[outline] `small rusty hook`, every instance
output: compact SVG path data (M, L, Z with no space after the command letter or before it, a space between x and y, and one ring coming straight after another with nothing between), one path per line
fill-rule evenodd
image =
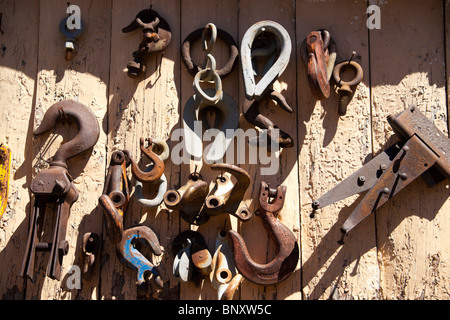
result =
M263 224L269 235L275 243L277 248L277 255L272 261L266 264L261 264L254 262L250 256L244 240L240 234L232 230L228 231L231 239L233 254L236 266L240 273L247 279L257 284L266 285L271 285L279 283L289 277L295 269L299 259L299 247L295 236L292 231L277 219L275 215L283 206L285 200L286 186L280 186L276 189L271 189L267 183L261 181L261 187L259 199L260 210L256 213L262 220ZM274 202L269 202L269 198L274 198Z
M53 129L57 123L66 119L75 121L79 128L78 133L75 137L61 146L56 152L50 165L57 166L61 166L67 168L67 160L93 147L99 139L100 129L97 118L93 112L86 106L78 102L71 100L67 100L56 103L47 110L41 123L38 128L34 131L34 135L39 135Z
M290 113L293 113L293 109L288 105L283 95L280 93L272 89L267 92L262 100L250 100L246 100L243 107L243 114L245 119L250 123L262 129L266 129L269 138L268 145L270 145L270 139L275 139L275 135L273 133L273 129L279 129L278 142L280 147L285 148L292 147L294 146L294 142L292 138L289 134L275 126L273 122L267 117L260 114L259 109L259 105L263 99L264 100L270 99L275 100L282 109Z
M131 158L131 169L132 173L136 180L143 182L152 182L156 181L161 178L164 171L164 163L162 159L158 155L152 151L152 144L153 142L151 138L146 138L148 139L140 138L140 146L141 150L145 155L151 159L154 165L153 169L147 172L141 170L135 161ZM145 143L146 139L148 142L148 146L145 148Z
M338 110L340 115L345 115L347 111L347 107L350 101L352 95L354 91L352 88L356 87L363 79L363 70L361 66L357 62L349 60L340 63L335 66L333 70L333 77L335 81L338 88L338 92L340 95L339 108ZM348 68L353 69L356 73L354 78L350 81L343 81L340 76L341 72Z

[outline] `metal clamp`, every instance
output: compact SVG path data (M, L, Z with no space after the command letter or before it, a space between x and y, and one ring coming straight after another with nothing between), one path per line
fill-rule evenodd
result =
M34 202L32 208L26 251L21 270L22 277L33 278L36 251L50 251L50 255L46 275L53 279L60 280L63 257L68 253L69 243L65 239L68 220L71 206L78 198L79 194L68 171L67 160L88 150L96 144L100 133L100 128L95 114L87 107L79 102L71 101L63 101L55 104L47 110L39 127L34 131L34 135L39 135L54 128L57 123L63 120L71 120L77 123L79 130L75 137L61 146L54 155L49 168L40 171L30 184L30 190L34 195ZM46 208L49 203L55 203L54 225L52 243L39 242L44 222Z

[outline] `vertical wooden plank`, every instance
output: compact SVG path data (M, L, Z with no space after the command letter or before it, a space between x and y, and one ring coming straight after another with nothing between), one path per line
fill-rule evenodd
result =
M309 216L312 211L312 201L317 199L362 166L372 153L370 112L368 31L366 27L366 1L328 1L314 2L303 0L296 2L298 78L299 130L298 141L301 149L299 158L301 191L302 265L302 288L305 299L370 299L378 297L379 285L379 274L375 244L375 229L373 217L368 218L346 237L344 246L339 246L337 242L341 236L340 228L345 220L356 206L358 195L353 196L316 211L313 220ZM317 102L312 95L307 81L306 70L301 58L300 47L302 42L312 30L325 29L329 30L337 46L337 63L350 58L353 50L358 54L355 60L360 63L365 73L362 83L358 86L345 116L339 116L338 111L339 96L332 88L330 98Z
M278 23L284 27L289 34L292 44L292 50L287 68L275 82L273 87L276 91L281 92L296 114L298 110L296 103L296 60L295 41L296 37L295 22L295 4L291 1L267 1L259 1L256 9L253 1L240 1L239 28L240 42L246 31L255 23L264 20L270 20ZM299 145L296 140L294 147L282 149L277 156L278 160L278 169L276 175L261 175L260 164L247 164L243 166L249 173L251 177L251 189L249 195L252 202L250 209L254 212L258 207L258 202L261 180L269 183L271 188L275 188L279 185L287 185L287 192L284 206L278 215L279 220L294 232L296 237L300 240L299 229L299 192L297 158ZM300 288L300 281L299 264L297 270L286 280L274 286L260 286L247 281L243 281L241 299L265 299L270 300L301 299ZM269 238L259 218L255 216L249 221L241 224L239 230L243 237L254 261L258 263L270 262L275 256L275 246ZM297 118L280 109L273 101L261 104L260 112L269 118L283 130L290 134L295 139L297 135ZM240 81L239 105L243 106L245 99L245 93L241 74ZM244 130L254 127L242 119L241 126Z
M393 132L386 120L387 115L395 114L414 104L440 129L448 135L448 114L443 67L445 63L444 28L444 12L443 1L429 1L417 3L388 3L380 1L370 1L381 8L381 30L370 30L371 50L373 132L374 150L378 151L395 139ZM429 189L421 178L416 180L376 213L378 254L380 263L383 298L392 299L438 299L448 297L446 290L449 274L449 266L444 262L449 256L449 244L446 239L450 226L448 216L450 202L447 181Z
M30 148L32 137L33 100L36 82L38 39L39 3L35 1L0 1L0 12L2 12L2 28L3 32L0 36L0 82L2 87L0 99L2 125L0 127L0 142L8 146L11 150L11 168L9 180L9 194L7 199L1 200L9 202L0 221L0 264L2 271L0 277L0 293L3 299L23 299L25 282L20 276L23 254L26 244L28 229L28 211L29 199L28 186L31 179L31 159Z
M110 89L108 116L108 162L113 151L126 149L130 150L134 159L142 166L149 163L149 159L142 157L139 142L141 137L168 139L178 120L178 102L179 52L176 47L179 42L178 7L177 1L156 2L152 1L144 3L137 1L114 1L112 9L112 37L111 42L112 48L122 47L124 50L112 50L110 70ZM102 270L102 299L118 299L155 298L176 299L178 296L176 283L171 276L170 251L168 247L174 232L178 229L177 222L163 207L148 209L143 207L132 197L124 218L124 229L139 224L149 226L157 235L163 248L163 255L152 259L159 271L164 282L163 292L152 290L145 295L138 295L136 288L136 273L122 265L116 257L114 245L110 241L105 232L104 236L105 248L102 259L104 262ZM132 59L132 52L136 50L142 38L141 29L130 33L122 33L121 29L129 24L141 10L151 7L167 20L171 28L172 36L171 42L165 52L155 54L146 61L147 71L140 78L132 79L126 73L126 64ZM170 165L170 159L166 161L165 172L168 181L177 177L177 168ZM128 175L131 181L130 192L134 189L135 180L128 171Z
M237 29L238 4L238 0L228 1L220 0L214 2L204 0L200 1L182 1L181 6L181 38L180 45L189 34L196 29L203 28L209 23L213 23L218 28L227 31L238 43L238 27ZM206 241L209 250L213 255L215 244L216 236L226 223L231 221L231 224L236 224L236 219L230 215L221 214L210 218L206 223L199 226L190 225L180 217L180 232L189 229L199 231ZM206 277L199 286L191 281L180 283L180 299L190 299L217 300L217 292L212 286L210 280ZM214 183L215 179L219 173L211 170L209 165L202 161L196 161L192 160L189 165L181 165L180 186L186 183L188 175L195 170L196 166L205 181ZM194 94L193 85L193 78L182 63L181 78L181 92L180 105L182 110L190 97ZM222 80L223 91L232 97L237 104L238 102L238 67L229 76ZM217 40L212 52L217 64L217 69L220 69L226 62L229 56L228 49L221 40ZM191 56L194 62L202 64L204 53L201 49L200 41L195 41L191 48ZM211 143L206 141L203 145L203 150ZM209 86L203 83L202 88L206 88ZM228 159L225 160L230 163Z
M65 61L64 38L59 31L59 23L66 15L67 4L62 2L57 4L53 1L40 1L40 7L38 68L35 112L33 122L35 128L39 125L47 109L60 100L73 99L86 105L97 115L100 126L106 111L108 74L109 56L109 15L105 13L110 5L109 1L94 1L84 0L77 3L81 10L81 17L85 25L85 31L77 43L78 51L71 62ZM69 253L64 257L61 281L53 280L44 276L49 255L43 254L36 259L35 282L27 281L27 299L88 299L97 297L98 276L94 276L90 283L83 282L81 291L67 287L68 271L72 265L82 267L81 247L83 234L90 231L101 233L101 214L97 208L97 200L102 190L104 174L106 134L102 131L99 140L93 149L68 161L69 171L80 194L79 198L72 207L68 223L66 239L70 245ZM35 173L46 166L46 160L54 154L63 140L72 138L77 131L76 126L60 126L54 133L35 138L33 146L33 168ZM45 230L51 234L51 215L48 211ZM41 151L44 146L48 147L45 152Z

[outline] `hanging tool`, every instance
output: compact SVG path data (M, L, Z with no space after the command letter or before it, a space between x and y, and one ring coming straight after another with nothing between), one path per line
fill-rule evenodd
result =
M137 78L138 76L146 71L145 61L148 56L156 52L160 52L165 50L171 41L171 32L170 27L166 20L150 7L150 9L143 10L138 13L133 21L126 27L122 29L122 33L128 33L140 28L142 29L143 37L139 45L138 50L132 53L134 60L128 62L127 67L128 71L127 72L128 76L132 78Z
M307 37L302 43L300 51L304 63L307 68L307 74L309 86L314 97L318 100L322 100L328 98L330 94L330 80L336 59L336 45L328 30L317 30L309 33Z
M99 253L101 242L100 236L96 233L92 232L88 232L83 235L82 247L83 265L82 274L83 278L89 281L92 277L94 272L95 263L99 260Z
M130 159L131 163L131 171L135 179L141 182L154 182L161 178L164 171L165 165L164 167L164 162L157 154L152 151L152 147L153 141L150 137L146 139L142 138L140 140L140 146L141 150L153 163L153 169L147 172L142 171L139 167L137 163L132 158ZM148 147L145 146L145 141L149 142L148 143Z
M79 26L71 26L71 28L68 27L68 22L70 15L61 21L59 26L59 30L61 34L65 37L65 52L66 50L65 59L68 61L72 60L73 56L76 51L76 47L75 45L78 39L82 34L84 30L83 22L79 19Z
M159 290L163 288L163 281L158 270L150 260L142 254L143 246L149 246L154 255L159 256L162 254L159 241L153 230L146 226L136 226L123 231L123 235L121 241L116 244L116 254L122 264L127 267L133 270L137 273L137 283L138 289L144 289L149 286L151 278L154 282Z
M134 195L140 204L146 207L150 208L159 206L162 203L164 195L167 190L167 181L166 177L163 173L159 179L154 181L150 183L151 188L158 188L157 195L153 199L149 199L145 198L142 191L143 187L143 183L136 179L135 190ZM157 156L164 162L169 158L169 148L166 142L162 140L158 139L153 139L152 151L156 146L163 150L161 150L161 154ZM144 174L152 171L155 165L151 164L144 170Z
M226 151L233 140L235 131L239 124L239 110L237 105L231 96L223 92L221 78L216 70L216 63L214 58L211 53L217 37L217 29L214 24L210 23L205 26L202 32L202 48L205 53L204 62L201 70L196 73L193 85L195 93L187 102L184 108L183 113L184 147L187 153L196 160L202 159L202 123L206 130L205 135L209 134L214 137L214 141L210 146L205 158L206 163L221 162ZM216 121L213 129L206 120L206 112L214 112ZM211 80L215 87L214 89L201 89L201 83L211 83Z
M11 153L10 148L2 143L0 143L0 202L1 200L0 207L0 218L2 217L5 211L8 202L9 186L10 175L11 159Z
M356 62L352 60L356 53L357 52L353 52L352 57L348 60L340 63L335 66L333 70L333 77L337 87L338 87L338 92L340 96L339 101L339 106L338 111L340 115L345 115L347 111L347 107L350 102L355 90L356 86L362 81L363 77L363 70L361 66ZM349 81L343 81L340 74L349 68L355 70L355 75L353 79Z
M429 120L421 113L419 109L413 106L394 116L389 116L387 120L401 140L380 154L320 198L312 203L314 211L351 195L368 190L365 196L347 219L341 228L342 238L339 243L343 244L343 237L364 219L374 212L419 176L422 176L430 187L450 177L450 140Z
M267 134L268 138L266 143L266 147L271 150L273 142L280 147L285 148L289 148L294 146L294 140L288 133L280 129L268 118L259 112L259 105L264 100L274 100L284 110L290 113L293 113L293 109L288 105L284 97L280 93L270 89L261 100L245 100L243 107L243 114L245 119L250 123L263 130L267 130Z
M289 62L292 46L290 37L286 29L276 22L265 20L254 24L245 33L241 42L241 61L245 92L246 98L249 100L260 100L271 87L274 81L283 73ZM252 58L253 42L259 37L271 37L278 45L278 59L272 64L264 74L257 84L256 83ZM265 52L270 53L270 49Z
M205 223L209 218L208 214L200 216L199 214L209 190L208 185L202 178L200 174L195 171L189 175L187 183L177 190L168 190L164 196L164 204L170 209L178 210L182 218L189 223L199 225Z
M242 221L247 221L252 218L253 214L247 207L239 207L244 195L250 184L250 175L243 169L234 165L222 163L220 164L212 164L211 169L215 171L221 171L221 174L215 179L215 185L210 193L205 200L205 205L202 210L209 216L214 216L220 214L230 214L235 216ZM229 173L236 181L234 184L231 178L223 174L223 172ZM200 213L201 217L204 213Z
M220 78L223 79L225 78L233 71L237 64L239 52L237 45L235 41L231 35L227 32L217 27L217 38L222 40L227 46L229 50L229 59L222 68L216 71ZM181 54L182 60L187 69L192 76L195 76L198 72L202 70L203 68L192 60L190 51L192 46L194 42L202 38L204 30L203 28L199 28L188 35L185 39L182 45L181 50ZM204 46L203 42L201 46ZM204 61L202 65L205 65Z
M299 259L299 247L295 236L292 231L277 219L276 215L282 208L284 204L286 191L286 186L278 186L276 190L271 188L264 180L261 184L259 199L259 209L254 213L261 218L263 224L269 235L275 243L277 248L277 255L271 262L264 264L255 263L250 256L246 245L241 235L235 231L231 230L228 233L231 238L234 261L237 268L244 278L257 284L264 285L274 285L284 280L290 276L295 269Z
M129 183L127 175L127 168L131 163L131 153L127 150L117 150L112 153L110 163L108 170L102 195L99 198L99 203L105 216L106 216L108 235L112 243L116 244L121 241L124 228L123 224L124 214L126 212L129 201L130 194L129 187Z
M49 168L40 171L30 184L30 189L34 196L27 244L21 272L22 277L33 278L36 251L51 251L46 274L53 279L60 280L63 256L67 254L69 249L69 243L65 239L68 220L71 206L78 198L79 194L68 171L67 160L72 158L92 148L96 143L99 137L100 129L96 116L89 108L79 102L71 101L62 101L55 104L47 110L39 127L34 131L34 135L39 135L52 129L59 121L73 121L78 125L79 131L73 139L63 144L57 151L53 157ZM54 215L54 228L52 242L48 243L39 241L44 223L46 207L51 201L57 205Z

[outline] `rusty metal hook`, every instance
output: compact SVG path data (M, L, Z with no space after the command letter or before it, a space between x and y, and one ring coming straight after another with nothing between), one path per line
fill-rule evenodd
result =
M154 164L153 169L147 172L141 170L135 161L131 158L131 169L132 173L136 180L143 182L152 182L156 181L161 178L161 177L164 172L164 162L157 154L152 151L152 146L153 140L150 138L145 139L141 137L140 142L140 146L141 150L146 156L150 158ZM148 141L148 145L149 146L145 147L145 141Z
M211 216L228 213L233 215L243 221L248 221L253 215L249 209L245 207L238 208L243 199L244 195L250 184L250 175L243 169L234 165L221 163L222 164L212 164L211 169L215 171L221 171L222 174L216 178L216 184L213 190L214 192L206 197L204 211ZM236 179L236 183L233 183L230 178L224 175L223 172L228 172Z
M120 261L123 265L134 270L137 274L137 283L138 287L142 287L143 285L148 284L149 275L152 275L154 281L159 289L163 289L163 282L158 270L140 251L141 250L141 246L146 245L150 246L151 250L154 255L160 256L162 253L159 241L155 233L148 226L136 226L123 231L123 236L121 241L116 246L116 254Z
M363 70L361 66L357 62L349 60L340 63L335 66L333 70L333 77L335 81L338 88L338 93L340 94L339 107L338 111L340 115L346 115L347 107L353 94L354 88L362 81L363 77ZM352 68L356 73L354 78L350 81L343 81L340 76L341 72L348 68Z
M307 73L309 85L313 96L318 100L322 100L328 98L330 94L330 80L336 59L336 45L328 30L318 30L316 31L312 31L303 42L301 46L301 52L303 61L307 68Z
M294 142L292 138L289 134L284 131L280 129L267 117L260 114L259 109L259 105L263 99L267 99L266 100L270 99L275 100L280 107L284 110L290 113L293 113L293 109L288 105L283 95L280 93L272 89L266 93L262 100L246 100L243 107L243 113L244 117L248 122L261 129L266 129L269 138L267 142L267 145L269 148L271 139L277 139L280 147L285 148L294 147ZM274 128L279 130L278 136L273 132Z
M235 264L240 273L247 279L257 284L266 285L271 285L279 283L289 277L295 269L299 259L299 247L295 236L292 231L276 218L276 213L282 209L285 200L286 186L280 186L276 189L271 189L267 183L261 181L261 187L259 199L259 204L260 208L256 214L261 218L263 224L269 235L275 243L277 248L277 255L271 262L264 264L255 263L250 256L244 240L240 234L232 230L228 231L231 239L233 253ZM275 199L273 202L269 202L269 198Z
M138 51L133 52L134 60L128 62L127 66L128 70L128 76L134 78L138 77L141 73L145 72L146 68L144 62L148 55L155 52L159 52L165 50L171 41L171 32L170 27L166 20L163 18L155 11L150 8L140 11L132 22L127 26L122 29L122 33L129 33L141 27L143 34L143 38L139 45Z
M34 131L34 135L40 135L54 128L57 123L64 120L72 120L76 122L79 129L77 135L72 139L61 146L54 155L50 166L55 165L61 166L67 168L67 160L78 155L94 146L98 140L100 132L100 129L97 118L93 112L86 106L78 102L71 100L66 100L54 104L47 110L41 123L38 128Z

